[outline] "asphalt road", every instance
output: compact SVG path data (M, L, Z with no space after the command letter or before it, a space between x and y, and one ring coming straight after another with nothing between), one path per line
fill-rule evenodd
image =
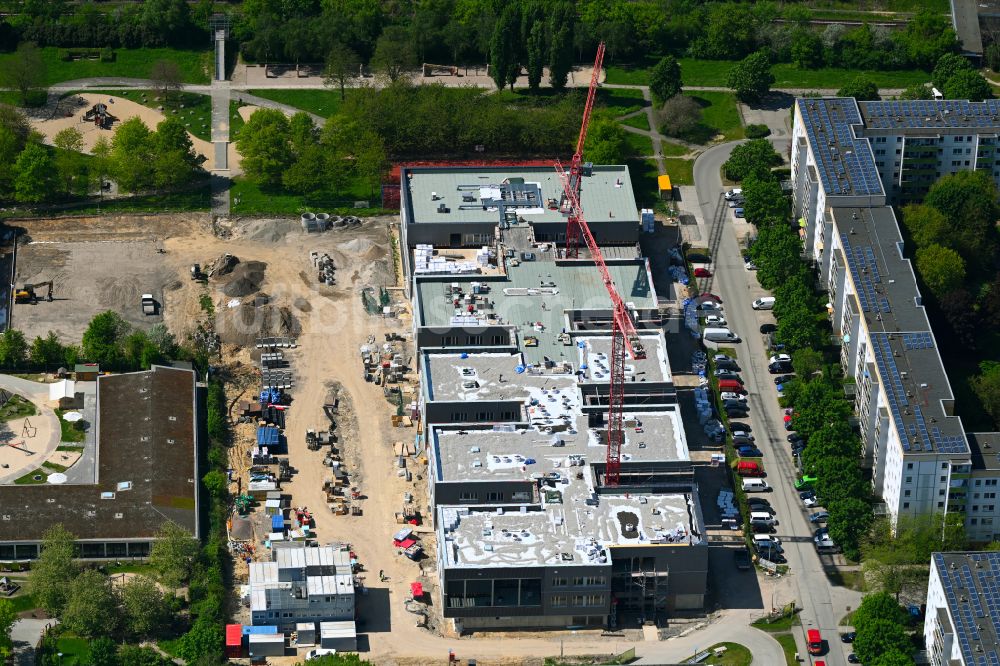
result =
M838 624L848 605L856 607L861 595L842 588L832 588L824 572L821 560L812 542L815 527L807 520L808 510L804 508L793 485L796 474L772 377L767 371L768 357L759 325L772 320L769 313L754 311L751 306L752 300L765 294L751 272L746 271L733 227L732 214L726 209L720 217L723 229L711 228L719 206L727 207L720 195L724 192L719 170L736 143L729 143L707 150L695 163L694 176L698 200L709 228L708 237L714 260L710 289L723 299L724 313L730 328L742 337L742 342L736 346L741 373L749 393L750 419L756 441L763 452L767 479L774 491L766 495L778 515L777 535L781 540L791 570L785 581L789 586L788 592L802 609L796 638L805 657L805 629L819 628L830 649L823 658L830 665L846 664L846 653L838 637ZM773 142L779 153L784 154L788 147L788 139L778 139Z

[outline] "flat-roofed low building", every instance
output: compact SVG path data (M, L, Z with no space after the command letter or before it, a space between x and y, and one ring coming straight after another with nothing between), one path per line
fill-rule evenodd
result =
M928 662L933 666L976 666L1000 663L1000 552L950 552L932 554L924 624L924 639Z
M46 531L58 522L76 536L81 558L94 559L147 556L158 532L169 522L177 524L196 537L201 534L198 453L204 437L204 396L192 370L155 366L150 371L97 376L96 461L93 478L84 483L0 485L0 561L35 559Z
M252 625L275 625L284 631L294 630L296 624L304 622L317 623L332 621L353 621L355 614L355 591L349 552L328 546L308 548L304 546L275 549L272 562L255 562L250 564L248 590Z

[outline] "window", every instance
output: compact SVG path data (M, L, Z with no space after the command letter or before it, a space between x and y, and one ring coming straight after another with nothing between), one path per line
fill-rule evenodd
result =
M525 502L530 501L530 493L527 491L516 491L512 493L512 501L517 502Z
M602 586L606 584L606 578L603 576L584 576L580 577L574 577L573 582L573 586Z
M911 490L905 490L904 492L904 496L906 497L910 497L911 495Z
M488 493L487 500L491 502L499 502L503 500L503 492L492 492L492 491Z
M962 153L962 149L960 148L954 148L953 151L953 155L961 155Z
M947 481L947 476L941 476L940 478L940 482L942 482L942 483Z
M914 469L913 468L913 463L908 463L907 465L907 469L910 470Z
M995 505L985 505L984 507L984 511L993 513L995 509Z
M991 492L989 493L984 493L984 499L994 499L996 498L996 494L995 492Z
M964 162L964 166L970 166L970 160L965 160Z
M944 489L940 489L939 492L939 496L943 496L945 495L945 491Z
M562 577L552 578L552 587L564 587L568 586L568 578Z
M897 155L901 155L901 149L896 149L895 154Z
M991 526L993 523L993 518L982 518L981 524L985 526Z
M941 469L946 469L948 468L948 464L947 462L943 462L941 466Z
M962 136L958 136L956 137L955 138L955 142L962 142L964 141L964 137Z
M876 137L875 139L875 143L886 143L886 137Z
M479 498L478 493L472 492L460 492L459 502L477 502Z
M907 484L912 483L912 476L908 476L905 481Z
M880 156L882 156L886 154L886 150L884 149L876 149L875 151L875 155Z
M975 480L974 486L979 487L981 484L981 480Z
M974 493L973 498L975 499L979 499L980 497L980 493Z
M961 166L961 161L957 160L953 160L951 163L951 166L956 167Z
M910 503L909 502L905 502L903 505L904 510L905 509L907 509L910 507Z
M938 502L937 504L937 508L944 508L944 502Z
M568 606L568 599L566 595L554 595L551 599L551 605L554 607L564 607Z
M973 525L977 525L978 520L977 518L973 518L970 520L970 524Z

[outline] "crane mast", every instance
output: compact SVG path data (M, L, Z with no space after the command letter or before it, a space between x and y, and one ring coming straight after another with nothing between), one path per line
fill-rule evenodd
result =
M557 159L555 167L563 188L563 212L568 214L566 248L566 258L577 258L580 236L584 240L598 269L612 304L612 341L608 403L607 443L605 485L616 488L620 482L621 447L624 439L623 408L624 404L626 353L634 359L645 359L645 351L638 336L632 316L617 290L601 251L584 217L579 195L582 175L582 154L596 91L605 46L603 41L599 46L576 149L568 170Z

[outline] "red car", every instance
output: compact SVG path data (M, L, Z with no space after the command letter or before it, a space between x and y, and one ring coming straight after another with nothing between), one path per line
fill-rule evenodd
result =
M709 292L705 292L699 295L699 299L702 301L706 301L710 300L718 303L722 303L722 299L717 295L713 294Z
M705 278L712 277L712 273L709 269L701 267L694 269L694 276L697 278Z

